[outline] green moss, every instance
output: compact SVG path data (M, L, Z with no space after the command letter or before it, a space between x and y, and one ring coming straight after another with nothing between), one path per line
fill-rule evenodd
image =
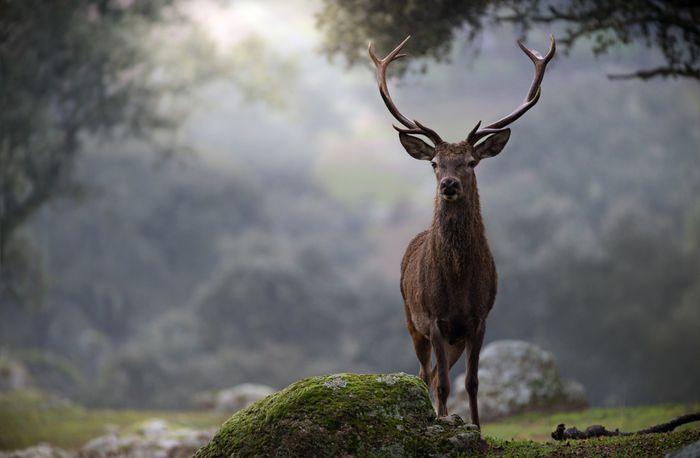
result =
M445 456L472 455L481 452L481 441L479 433L457 419L451 422L436 419L428 394L427 387L416 377L403 374L376 375L337 374L330 376L306 378L233 415L221 428L209 444L198 451L196 458L243 456L424 456L436 455Z

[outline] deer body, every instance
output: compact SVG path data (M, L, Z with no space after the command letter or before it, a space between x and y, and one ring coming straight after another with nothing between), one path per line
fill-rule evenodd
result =
M401 288L408 313L407 321L421 335L429 338L431 321L435 320L442 335L450 344L465 340L489 312L495 299L496 289L496 274L495 265L486 238L480 212L478 195L475 179L466 199L458 202L445 202L440 197L436 197L433 219L430 229L419 234L409 243L401 264Z
M466 350L467 370L465 380L472 422L480 426L477 401L479 356L485 333L487 317L495 301L497 286L497 276L494 261L488 245L481 215L478 189L474 169L482 159L497 156L510 138L510 129L505 127L520 117L538 101L545 68L555 53L555 42L552 35L549 53L544 57L517 42L535 65L535 76L524 102L510 115L481 129L479 122L463 142L447 143L433 130L402 115L391 100L386 83L386 69L389 63L403 56L399 52L407 42L408 37L384 59L377 59L370 45L369 53L377 68L377 78L381 96L390 112L405 128L396 128L402 145L413 158L431 161L437 182L433 220L429 229L417 235L409 244L402 260L400 285L405 307L407 327L420 365L419 375L432 390L438 416L447 416L446 401L450 391L449 370ZM432 147L414 135L423 135L432 141ZM431 366L434 353L436 366Z

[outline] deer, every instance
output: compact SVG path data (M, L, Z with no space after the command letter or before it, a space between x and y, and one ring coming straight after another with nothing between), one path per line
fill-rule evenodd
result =
M463 141L452 143L445 142L436 132L416 120L412 121L400 113L391 98L386 81L386 72L390 63L407 55L399 53L410 39L410 35L383 59L377 57L369 42L368 53L375 66L380 95L390 113L403 127L392 126L398 133L400 142L408 154L415 159L430 161L437 183L432 221L428 229L416 235L409 243L401 262L400 288L403 299L407 326L420 367L419 376L431 390L437 417L448 416L446 404L450 391L449 371L462 354L466 354L465 384L472 423L481 429L477 402L479 357L485 335L487 317L494 304L497 290L497 274L493 257L489 247L482 218L475 169L481 160L498 156L510 138L510 128L506 127L521 117L537 103L541 94L541 85L547 65L553 58L556 48L555 36L551 35L549 49L544 57L518 40L518 45L534 64L534 78L523 102L512 112L498 121L482 127L480 120ZM433 145L424 142L419 136L427 138ZM431 367L434 352L435 366Z

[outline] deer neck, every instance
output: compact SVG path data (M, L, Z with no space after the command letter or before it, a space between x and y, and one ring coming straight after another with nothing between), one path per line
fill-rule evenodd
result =
M469 259L473 258L475 253L485 243L484 228L481 216L479 196L475 180L473 180L473 186L465 194L463 198L453 202L449 202L436 195L435 206L431 231L432 245L435 252L440 254L439 258L446 260L454 268L459 270L467 266Z

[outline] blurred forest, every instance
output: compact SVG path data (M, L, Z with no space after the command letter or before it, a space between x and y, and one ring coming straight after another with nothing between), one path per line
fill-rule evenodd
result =
M514 338L536 342L556 354L564 374L584 383L593 404L614 406L700 400L700 113L698 8L684 2L643 2L648 10L620 2L570 2L451 1L426 10L419 2L255 1L0 0L0 352L24 362L39 386L93 406L187 408L194 393L253 381L281 387L305 375L343 371L417 371L398 286L398 265L407 241L430 222L434 182L428 166L408 158L397 140L364 54L369 38L383 54L412 32L404 65L391 83L401 109L435 127L449 141L461 140L478 119L489 121L509 111L524 95L533 70L513 41L525 34L528 46L545 51L550 30L564 47L547 72L539 105L514 125L513 137L503 154L478 166L482 209L500 277L499 294L488 323L487 340ZM606 74L632 74L635 78L612 82Z

